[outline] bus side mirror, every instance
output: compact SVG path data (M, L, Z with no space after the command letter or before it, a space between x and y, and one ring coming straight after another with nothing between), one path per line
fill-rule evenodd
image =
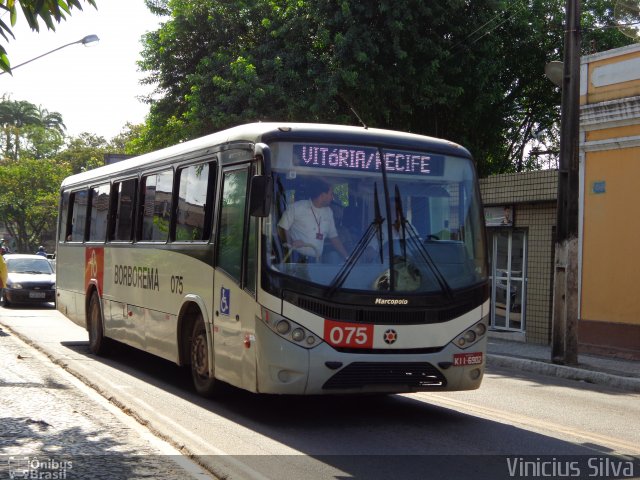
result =
M265 217L269 216L273 195L273 180L271 176L259 175L254 175L251 180L249 206L249 212L252 217Z
M273 180L271 174L271 151L268 145L261 143L254 144L254 156L257 161L261 162L263 175L254 175L251 180L249 206L249 212L251 216L258 217L266 217L269 215L273 196Z

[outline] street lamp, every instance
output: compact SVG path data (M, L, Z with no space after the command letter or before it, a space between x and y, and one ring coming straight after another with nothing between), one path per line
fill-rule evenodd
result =
M29 63L52 53L74 44L80 44L86 45L97 42L99 41L99 37L95 34L91 34L86 36L79 40L72 42L66 44L45 53L13 67L12 71L19 67ZM1 75L8 72L2 71L0 74Z

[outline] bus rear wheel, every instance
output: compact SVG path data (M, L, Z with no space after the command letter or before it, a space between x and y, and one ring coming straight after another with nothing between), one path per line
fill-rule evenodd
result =
M191 367L192 380L196 390L199 394L208 397L213 396L217 390L217 383L209 369L209 349L207 339L205 324L202 315L198 313L192 332L190 345Z
M94 292L91 297L89 305L89 310L87 318L87 328L89 335L89 348L92 353L98 355L103 355L107 353L110 343L109 339L104 336L104 332L102 311L98 294Z

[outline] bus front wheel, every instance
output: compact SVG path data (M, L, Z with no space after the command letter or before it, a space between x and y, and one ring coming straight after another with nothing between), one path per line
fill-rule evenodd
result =
M194 385L197 392L201 395L208 397L213 396L216 392L217 383L214 378L212 372L209 371L209 349L207 339L205 324L202 316L200 313L195 321L192 333L190 345L191 365L191 372Z
M98 355L103 355L107 352L109 345L109 340L104 335L102 311L98 294L94 292L91 297L89 306L89 310L87 318L88 323L87 328L89 335L89 348L92 353Z

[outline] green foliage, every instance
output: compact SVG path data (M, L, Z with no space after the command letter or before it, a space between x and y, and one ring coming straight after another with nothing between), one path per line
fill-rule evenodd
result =
M26 158L37 159L50 158L60 151L64 144L64 134L55 129L47 128L40 125L26 126L22 131L25 141L22 146L20 155Z
M147 0L156 13L172 16L156 31L146 35L140 68L147 73L147 83L157 84L157 90L148 100L152 110L139 138L132 143L132 150L142 153L247 121L296 121L358 123L354 110L368 126L397 129L447 138L467 146L477 158L481 175L540 167L538 158L527 155L532 142L541 150L552 150L559 117L560 93L543 75L545 63L562 59L564 0L379 0L371 3L348 0L237 0L226 2L215 0ZM604 0L584 0L583 5L584 43L585 53L592 48L604 50L630 43L616 29L603 27L612 25L611 3Z
M110 151L107 143L103 137L95 135L85 132L76 137L69 140L66 148L55 157L57 162L65 166L73 174L99 167L104 165L104 155Z
M58 188L64 177L70 174L69 169L53 160L23 160L4 163L0 168L0 217L5 225L8 232L15 240L17 244L17 252L33 252L40 242L43 232L55 232L57 215L58 197Z
M140 124L137 125L127 122L119 134L112 138L109 144L110 153L134 154L131 147L129 145L135 142L137 138L141 136L144 129L144 125Z
M40 27L40 19L51 30L55 30L56 24L66 19L71 13L74 8L82 10L81 1L83 1L97 9L95 0L4 0L0 0L0 12L9 12L10 26L0 18L0 33L6 42L9 40L8 34L15 39L12 30L17 21L19 7L32 30L39 31ZM0 43L0 70L7 72L11 72L9 59L5 48Z
M31 158L44 158L57 152L63 144L65 127L61 115L57 112L50 112L41 106L39 107L27 101L14 101L4 95L0 100L0 145L4 159L16 160L24 155Z
M3 96L0 100L0 145L3 156L0 160L0 219L9 234L16 239L18 252L31 252L44 238L50 238L55 235L59 189L62 179L69 175L104 165L105 153L123 153L127 141L135 137L139 126L127 125L121 134L108 144L103 137L84 132L76 138L67 139L64 134L65 126L61 115L36 106L26 101L15 101Z

